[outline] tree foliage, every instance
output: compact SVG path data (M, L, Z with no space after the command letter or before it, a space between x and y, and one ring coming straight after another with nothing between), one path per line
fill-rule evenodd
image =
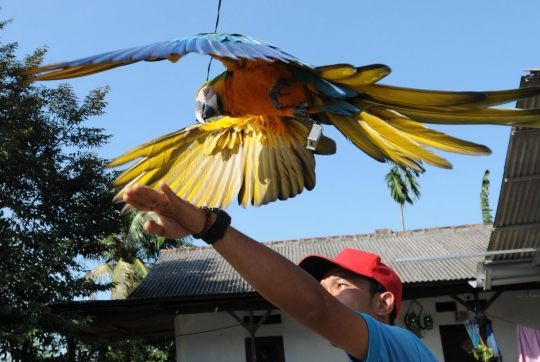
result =
M159 257L161 249L184 247L192 245L188 240L162 238L145 232L143 226L148 219L158 219L154 214L145 214L134 211L123 216L122 227L120 233L110 235L100 241L106 248L100 259L103 264L91 270L85 277L96 282L112 282L111 299L125 299L142 281L149 271L151 267Z
M65 351L67 340L59 335L69 336L87 320L84 316L73 314L52 315L49 305L88 296L106 288L84 278L85 268L82 259L96 257L104 252L105 246L97 241L119 231L118 215L112 204L109 188L113 176L103 171L104 162L93 151L109 140L102 129L89 127L84 125L89 118L103 114L106 103L104 99L108 88L94 89L80 103L69 85L61 84L54 88L22 83L20 78L12 75L14 70L23 67L36 66L41 63L45 50L40 49L20 62L15 56L16 44L0 43L0 281L0 359L9 357L14 361L28 361L59 358ZM0 30L8 23L1 22Z
M489 191L490 183L489 179L490 171L486 170L482 180L482 187L480 195L480 207L481 207L483 223L487 224L488 223L492 223L493 221L491 213L492 209L490 209L489 200Z
M419 199L421 195L420 189L420 185L416 179L415 175L419 177L419 174L407 168L403 168L389 161L388 161L392 166L385 178L385 180L390 191L392 199L400 205L400 212L402 228L403 230L405 229L403 213L403 205L406 203L413 204L415 200Z
M167 337L160 337L112 342L105 341L79 342L73 359L77 361L116 362L161 362L176 361L176 352L174 335Z

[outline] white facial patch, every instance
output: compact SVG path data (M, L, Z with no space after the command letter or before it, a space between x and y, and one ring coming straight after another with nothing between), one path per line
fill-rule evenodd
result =
M196 97L196 101L198 101L202 103L207 103L207 102L211 97L215 95L211 86L203 86L205 87L201 88Z
M205 123L206 120L219 115L221 111L220 102L219 96L214 93L212 86L205 86L201 88L197 94L196 99L197 105L195 114L198 122L201 123Z

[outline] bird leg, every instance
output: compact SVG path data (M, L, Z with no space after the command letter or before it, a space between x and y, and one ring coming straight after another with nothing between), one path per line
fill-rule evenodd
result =
M281 90L288 85L284 80L279 80L270 90L268 94L269 98L272 103L276 108L277 109L281 109L285 107L285 106L280 103L278 99L278 98L282 98L287 96L290 94L287 94L281 93Z
M314 151L316 148L322 133L322 127L321 123L310 116L308 109L311 105L309 102L302 102L295 105L292 109L293 116L310 130L307 140L306 148ZM281 93L281 90L288 85L284 80L279 80L269 91L268 95L272 103L278 110L286 107L279 102L278 98L282 98L288 96L289 94Z
M295 118L302 123L309 129L311 129L312 125L315 123L319 123L311 117L307 109L310 107L310 103L304 102L295 105L292 109L292 113Z
M322 133L322 126L319 121L316 120L311 117L307 109L311 105L307 102L303 102L299 103L293 107L292 112L296 119L305 125L306 125L310 132L307 138L306 148L314 151L316 148Z

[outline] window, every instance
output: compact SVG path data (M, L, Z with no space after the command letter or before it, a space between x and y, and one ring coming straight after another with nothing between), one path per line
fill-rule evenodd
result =
M283 336L275 336L271 337L255 337L255 345L257 362L285 362L285 357L283 343ZM246 362L252 362L251 342L251 338L246 338L245 341L246 358Z

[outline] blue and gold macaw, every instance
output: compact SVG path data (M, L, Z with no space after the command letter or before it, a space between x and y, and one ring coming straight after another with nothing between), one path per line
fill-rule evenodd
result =
M335 142L323 135L310 136L319 124L333 125L355 145L377 161L390 160L402 167L421 172L423 162L447 169L452 167L449 162L426 147L469 155L487 155L492 152L487 147L455 138L428 128L423 124L486 124L540 127L540 109L526 110L491 108L497 105L540 94L540 87L490 92L447 92L411 89L375 84L390 73L390 67L380 64L357 67L347 64L313 67L274 46L251 37L235 34L206 33L145 46L110 52L74 61L25 70L18 73L28 81L68 79L87 75L142 61L178 60L185 55L193 52L208 55L222 62L227 70L204 84L196 95L196 117L199 123L158 138L127 152L111 162L108 166L115 167L139 159L116 179L115 186L122 188L114 199L121 202L124 189L136 183L146 184L157 189L159 180L165 180L177 194L197 205L225 208L236 198L241 206L259 206L279 199L285 200L315 186L315 154L328 155L336 152Z

